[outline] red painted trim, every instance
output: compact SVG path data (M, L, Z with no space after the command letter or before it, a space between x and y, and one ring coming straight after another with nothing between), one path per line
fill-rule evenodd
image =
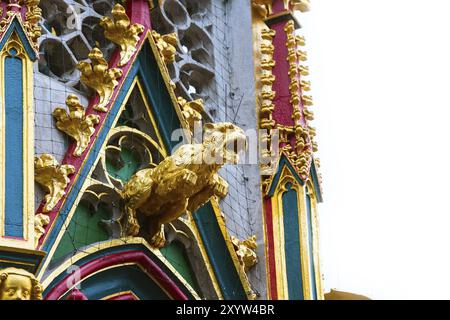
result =
M79 301L87 301L88 299L81 291L76 288L72 290L72 291L66 299L66 300Z
M7 239L21 241L28 241L22 237L9 236L5 236L2 238Z
M293 107L291 103L291 93L289 88L291 80L289 76L289 71L290 67L289 62L287 59L288 55L288 49L286 45L287 41L287 36L284 29L287 21L281 21L272 25L271 28L277 32L273 40L273 44L275 48L273 57L275 61L275 66L272 71L276 81L273 84L273 89L276 93L273 103L276 105L272 115L277 124L288 126L294 126L294 120L292 119Z
M109 299L106 300L109 300L113 301L120 300L120 301L129 300L127 301L133 300L133 301L137 300L135 296L133 294L127 293L123 293L125 294L118 295L113 297Z
M272 14L276 14L281 12L286 11L285 0L274 0L272 4Z
M127 12L129 16L131 21L133 21L133 23L139 23L143 25L147 28L151 28L150 15L149 5L148 0L132 0L134 1L129 1L127 5Z
M144 268L147 273L151 275L154 280L165 290L172 299L177 300L188 300L188 298L178 287L167 274L163 272L161 268L144 253L139 251L130 251L122 253L108 255L89 262L81 267L77 273L75 278L75 274L71 274L66 277L56 285L52 289L45 298L45 300L57 300L67 292L68 288L67 284L74 284L76 279L82 280L96 272L109 267L121 265L125 263L134 263L139 265Z
M268 290L269 290L271 300L278 300L277 287L277 282L275 254L274 241L273 226L273 222L272 203L270 197L265 197L264 199L266 231L267 249L268 264L269 286Z
M76 147L75 141L70 145L62 163L71 165L75 167L75 173L69 176L70 180L65 190L65 194L51 212L47 213L50 219L50 223L45 228L46 235L53 226L55 220L72 187L78 178L78 175L96 139L109 113L100 112L94 109L99 100L99 96L95 93L90 100L89 105L86 110L86 115L94 114L99 116L100 120L99 124L95 127L95 131L91 138L88 146L84 152L79 158L72 155ZM140 41L136 47L137 49L136 53L127 65L121 68L123 72L123 76L118 79L119 83L109 103L106 108L110 108L114 103L126 78L144 43L150 26L150 16L148 4L145 0L129 1L129 5L132 23L140 23L147 27L141 35ZM118 68L118 64L120 60L120 48L112 56L109 63L110 68ZM36 214L42 212L45 205L44 199L36 211ZM43 243L46 239L44 235L39 241L38 249L42 247ZM134 13L135 10L146 11L138 13ZM143 7L144 3L146 7Z

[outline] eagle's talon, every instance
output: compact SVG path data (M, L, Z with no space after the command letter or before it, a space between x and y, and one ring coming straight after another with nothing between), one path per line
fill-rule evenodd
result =
M134 217L129 216L128 219L128 230L127 234L131 236L136 236L139 234L140 228L140 227L137 221Z
M153 236L150 242L151 245L156 248L160 249L164 247L166 243L166 241L164 231L164 227L162 226L160 231Z

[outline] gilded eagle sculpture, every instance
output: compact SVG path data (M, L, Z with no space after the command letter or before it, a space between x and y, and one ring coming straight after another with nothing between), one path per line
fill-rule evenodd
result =
M239 160L239 155L246 147L246 137L242 129L230 123L205 124L203 143L193 144L186 144L177 149L172 156L166 158L155 168L142 170L136 173L123 188L122 195L125 205L125 216L123 221L125 236L136 236L141 232L140 220L145 220L146 230L141 230L147 233L150 242L154 247L161 248L165 243L164 229L163 225L174 221L187 212L193 213L215 196L221 198L225 197L228 191L228 183L217 173L224 164L237 164Z

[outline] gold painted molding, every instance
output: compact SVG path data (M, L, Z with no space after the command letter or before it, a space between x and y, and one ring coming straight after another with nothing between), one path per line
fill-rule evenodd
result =
M73 155L79 157L86 149L90 141L91 136L95 131L94 126L98 124L100 120L99 116L91 114L86 116L84 107L81 104L78 97L74 95L69 95L66 100L66 104L69 110L69 112L62 108L58 108L54 110L53 115L56 120L56 127L60 130L65 133L76 141L76 148L73 153Z
M261 156L262 160L261 171L263 176L268 176L267 172L271 171L271 163L273 156L273 151L271 147L273 131L275 124L272 114L275 107L273 101L277 93L273 89L273 83L276 81L275 76L272 71L275 66L274 53L275 48L273 44L273 40L276 34L275 30L265 28L260 31L260 57L261 55L260 65L261 73L259 74L259 78L261 86L259 99L260 103L259 110L259 118L260 128L266 130L267 132L262 133L261 139L262 141ZM267 190L269 184L267 179L263 179L262 186L265 191Z

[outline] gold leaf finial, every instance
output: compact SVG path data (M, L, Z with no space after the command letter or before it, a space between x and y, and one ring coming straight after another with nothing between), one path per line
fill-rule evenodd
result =
M58 108L54 110L53 115L57 121L56 124L57 128L68 135L76 141L76 148L73 155L79 157L86 149L92 135L95 131L94 126L99 123L100 120L98 115L90 115L86 116L84 107L80 103L78 97L74 95L69 95L66 100L66 104L69 109L69 114L64 108Z
M54 208L59 201L65 194L65 189L70 180L67 176L75 172L75 168L71 165L60 165L56 159L51 154L44 154L39 157L35 157L34 163L35 169L35 181L41 185L48 193L45 197L46 203L43 212L49 212L54 209Z
M125 8L120 4L116 4L111 12L113 19L109 17L103 17L99 24L105 29L104 35L109 40L120 46L121 49L119 66L124 66L129 62L137 50L136 47L140 39L139 35L145 30L144 26L137 23L132 25L128 16L127 16Z
M88 56L91 61L90 63L85 61L79 62L77 68L82 74L80 78L82 83L96 91L100 98L100 102L93 108L102 112L107 112L106 106L107 106L114 92L115 87L119 84L117 80L123 75L122 69L114 68L110 69L107 62L104 58L103 54L100 49L94 48Z

